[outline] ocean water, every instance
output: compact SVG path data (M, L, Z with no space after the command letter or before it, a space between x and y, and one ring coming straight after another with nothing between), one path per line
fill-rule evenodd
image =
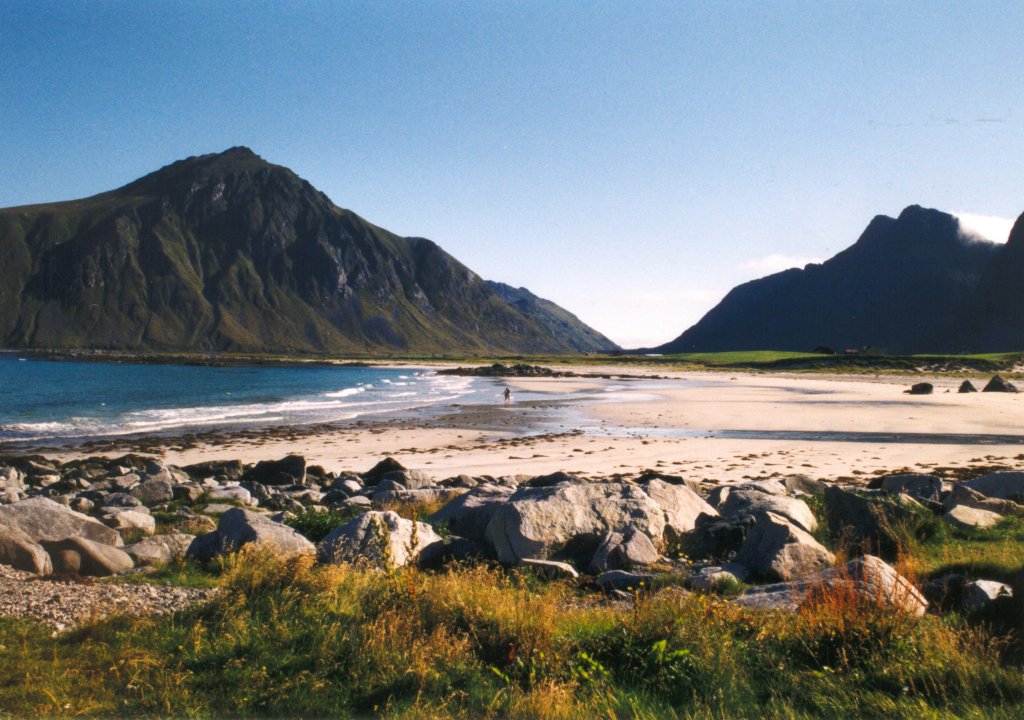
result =
M285 367L242 366L214 367L36 360L0 352L0 441L18 441L91 438L130 434L344 421L364 416L467 401L492 401L493 383L476 378L436 375L433 371L345 366Z

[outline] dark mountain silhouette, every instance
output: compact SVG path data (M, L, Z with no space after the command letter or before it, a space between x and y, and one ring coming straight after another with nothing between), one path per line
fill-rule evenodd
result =
M268 163L246 148L233 148L225 152L184 159L111 192L81 200L0 210L0 341L5 347L88 348L143 350L209 350L288 353L409 352L468 353L575 353L581 335L599 335L559 308L572 322L559 326L510 304L482 279L428 239L398 237L333 204L327 197L288 169Z
M1018 220L1015 241L1004 246L963 234L955 216L911 205L895 219L879 215L873 219L856 243L822 264L789 270L738 286L698 322L673 341L653 350L664 353L770 349L808 351L820 346L842 349L872 347L898 354L1024 349L1024 297L1017 290L1013 278L1024 278L1024 228Z

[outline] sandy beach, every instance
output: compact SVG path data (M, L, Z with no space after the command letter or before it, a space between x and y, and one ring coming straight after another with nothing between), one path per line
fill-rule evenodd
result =
M611 379L569 378L509 378L514 400L506 409L500 399L501 383L495 382L495 404L448 406L397 418L371 418L332 427L294 427L239 433L219 433L166 440L161 447L112 446L64 449L46 454L70 457L92 454L114 455L131 449L156 450L167 462L182 465L213 458L239 458L248 463L296 452L329 470L366 470L386 455L442 478L457 475L536 475L565 469L597 476L626 475L652 469L713 483L800 473L819 479L858 481L876 474L905 470L922 471L983 466L1024 467L1024 396L998 393L957 394L960 377L930 378L936 393L919 397L903 393L913 380L905 377L787 376L744 373L669 373L657 379L618 378L621 368L572 368L578 373L610 374ZM515 399L525 392L535 399L525 402Z

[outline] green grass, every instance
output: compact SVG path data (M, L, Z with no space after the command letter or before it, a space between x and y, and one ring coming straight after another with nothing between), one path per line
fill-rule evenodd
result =
M980 577L1010 581L1024 568L1024 518L1007 517L989 529L958 528L939 520L938 530L932 538L920 544L917 554L919 573L928 577L935 577L949 573L962 573L972 577Z
M611 603L569 585L483 567L465 567L431 575L414 570L380 573L245 552L227 562L217 582L224 590L209 604L172 617L106 620L54 637L46 627L22 620L0 619L0 715L243 717L441 717L646 718L1015 717L1024 711L1024 673L1002 662L997 645L982 631L935 616L915 619L845 598L824 599L799 614L763 614L738 608L715 598L669 591L638 595L630 602Z

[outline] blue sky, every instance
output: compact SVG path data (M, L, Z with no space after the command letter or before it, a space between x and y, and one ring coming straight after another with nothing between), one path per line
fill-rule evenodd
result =
M833 254L851 244L875 214L897 215L909 203L998 220L973 223L995 234L1024 209L1019 180L1024 161L1021 96L1024 73L1024 3L764 2L159 2L4 0L0 13L0 206L76 198L110 189L182 157L244 145L303 176L341 205L394 232L431 238L484 277L522 286L558 302L622 345L649 345L674 339L739 282Z

